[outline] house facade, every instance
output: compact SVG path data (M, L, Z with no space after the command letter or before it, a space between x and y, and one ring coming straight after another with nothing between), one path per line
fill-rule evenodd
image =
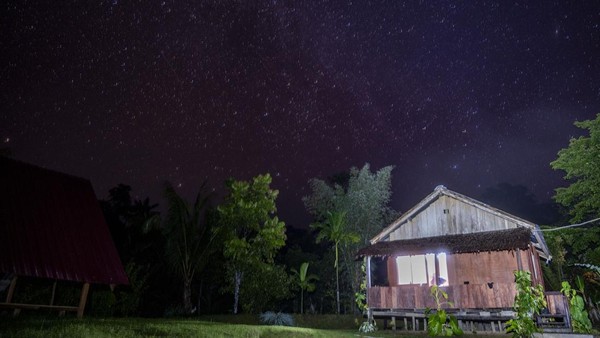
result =
M534 285L543 284L541 262L550 259L550 254L539 227L535 224L448 189L439 185L433 192L373 238L370 246L359 250L357 257L365 257L367 262L367 302L372 315L396 314L400 317L408 313L417 315L427 308L437 308L429 289L434 285L440 286L448 294L450 303L443 306L460 314L477 317L477 315L494 317L493 314L510 316L516 294L514 270L530 271Z

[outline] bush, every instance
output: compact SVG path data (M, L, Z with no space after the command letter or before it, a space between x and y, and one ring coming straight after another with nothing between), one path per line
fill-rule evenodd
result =
M267 325L290 326L294 326L294 321L292 315L280 312L275 313L275 312L268 311L260 314L260 319L261 323Z
M376 324L373 320L373 322L368 321L364 321L360 326L359 328L359 332L364 333L371 333L376 331L377 329Z

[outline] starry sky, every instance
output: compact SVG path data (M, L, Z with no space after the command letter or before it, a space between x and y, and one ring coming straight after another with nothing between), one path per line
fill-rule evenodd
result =
M373 170L394 164L392 208L405 211L440 185L476 198L487 188L502 182L525 185L542 201L549 201L555 188L565 183L548 165L570 138L581 134L572 121L593 118L600 110L600 3L594 1L336 1L332 0L90 1L29 2L9 0L0 5L0 147L10 149L14 158L90 179L99 198L106 198L109 189L121 182L132 186L134 196L159 202L162 181L170 180L184 196L192 196L204 180L222 196L225 178L247 179L269 171L274 178L272 186L280 191L279 214L286 223L300 226L309 221L300 198L308 193L308 179L328 176L368 162Z

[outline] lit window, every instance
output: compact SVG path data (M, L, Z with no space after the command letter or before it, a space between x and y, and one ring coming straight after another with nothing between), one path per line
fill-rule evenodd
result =
M422 285L426 284L431 286L435 284L435 254L428 254L424 255L400 256L396 257L398 280L398 284L401 285L415 284ZM448 286L448 271L447 273L446 253L441 253L437 255L438 261L439 273L438 284L441 286Z

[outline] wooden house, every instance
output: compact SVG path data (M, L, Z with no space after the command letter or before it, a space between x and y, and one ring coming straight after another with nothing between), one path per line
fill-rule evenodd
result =
M516 292L514 277L514 270L530 271L534 284L543 284L541 262L551 258L539 226L439 185L432 193L373 238L370 245L358 251L358 257L367 257L367 300L371 315L383 317L404 318L405 324L415 328L421 317L422 329L426 325L423 312L427 308L437 308L430 293L431 285L439 285L449 296L449 301L453 303L451 310L459 314L462 324L488 318L492 325L486 328L495 331L495 322L501 330L502 323L510 318ZM385 276L374 283L372 261L375 257L379 274Z
M46 309L55 310L62 314L67 311L76 313L80 319L83 315L89 290L90 284L119 285L128 284L128 280L91 184L89 180L57 172L0 156L0 278L0 294L5 295L4 301L0 301L0 309L14 309L15 316L23 309ZM33 279L46 282L52 285L52 292L47 302L34 304L17 302L20 292L18 279ZM78 304L56 304L57 282L71 284L76 283L82 286Z

